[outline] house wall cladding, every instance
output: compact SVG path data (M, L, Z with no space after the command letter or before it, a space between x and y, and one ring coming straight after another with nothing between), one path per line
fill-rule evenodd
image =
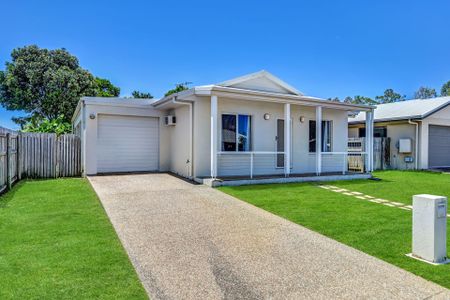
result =
M80 138L72 134L67 134L59 136L55 134L43 133L19 133L11 131L0 131L0 192L10 188L13 183L23 178L42 178L73 177L81 175L81 143Z

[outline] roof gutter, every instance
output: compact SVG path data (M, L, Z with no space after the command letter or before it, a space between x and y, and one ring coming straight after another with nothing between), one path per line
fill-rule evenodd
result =
M180 92L169 95L151 104L152 106L156 108L161 106L172 102L175 103L179 103L177 102L173 102L173 99L176 98L196 93L194 91L195 88L190 88L192 89L182 91ZM179 101L181 100L177 100L175 101Z
M391 122L396 121L400 121L417 120L421 120L422 118L422 116L413 116L409 117L392 118L378 119L374 120L375 123ZM364 124L365 122L365 118L364 120L352 121L347 122L352 125L355 124Z
M357 110L369 111L376 108L375 106L347 104L340 102L334 102L319 98L314 97L294 95L275 93L270 92L249 90L217 86L201 86L195 88L195 95L202 96L208 96L212 94L216 95L219 97L225 97L236 94L243 97L242 100L246 100L263 101L279 103L288 103L296 105L323 106L334 109Z

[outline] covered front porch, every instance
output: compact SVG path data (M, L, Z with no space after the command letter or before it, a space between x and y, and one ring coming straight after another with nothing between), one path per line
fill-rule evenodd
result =
M369 178L373 169L372 155L373 151L373 139L367 137L364 151L348 152L348 112L363 111L367 114L366 124L371 138L373 130L373 108L296 96L296 99L279 99L260 97L255 101L243 101L242 95L212 95L210 100L211 140L211 150L210 154L211 166L210 175L197 178L198 181L212 186L316 181ZM359 162L363 167L354 168L354 162Z

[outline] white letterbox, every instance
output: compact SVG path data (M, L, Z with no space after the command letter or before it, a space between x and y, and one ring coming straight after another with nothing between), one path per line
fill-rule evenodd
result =
M446 197L423 194L421 195L413 195L413 235L412 256L425 260L432 263L447 263L446 256L447 256L446 245L447 201Z

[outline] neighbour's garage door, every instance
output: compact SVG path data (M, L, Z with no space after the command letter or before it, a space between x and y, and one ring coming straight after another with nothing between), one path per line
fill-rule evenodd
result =
M446 126L442 126L430 125L429 128L429 168L444 167L450 167L450 127Z
M158 170L159 166L159 122L158 118L148 117L122 116L110 115L99 115L98 122L97 167L99 173L112 172L152 171Z

